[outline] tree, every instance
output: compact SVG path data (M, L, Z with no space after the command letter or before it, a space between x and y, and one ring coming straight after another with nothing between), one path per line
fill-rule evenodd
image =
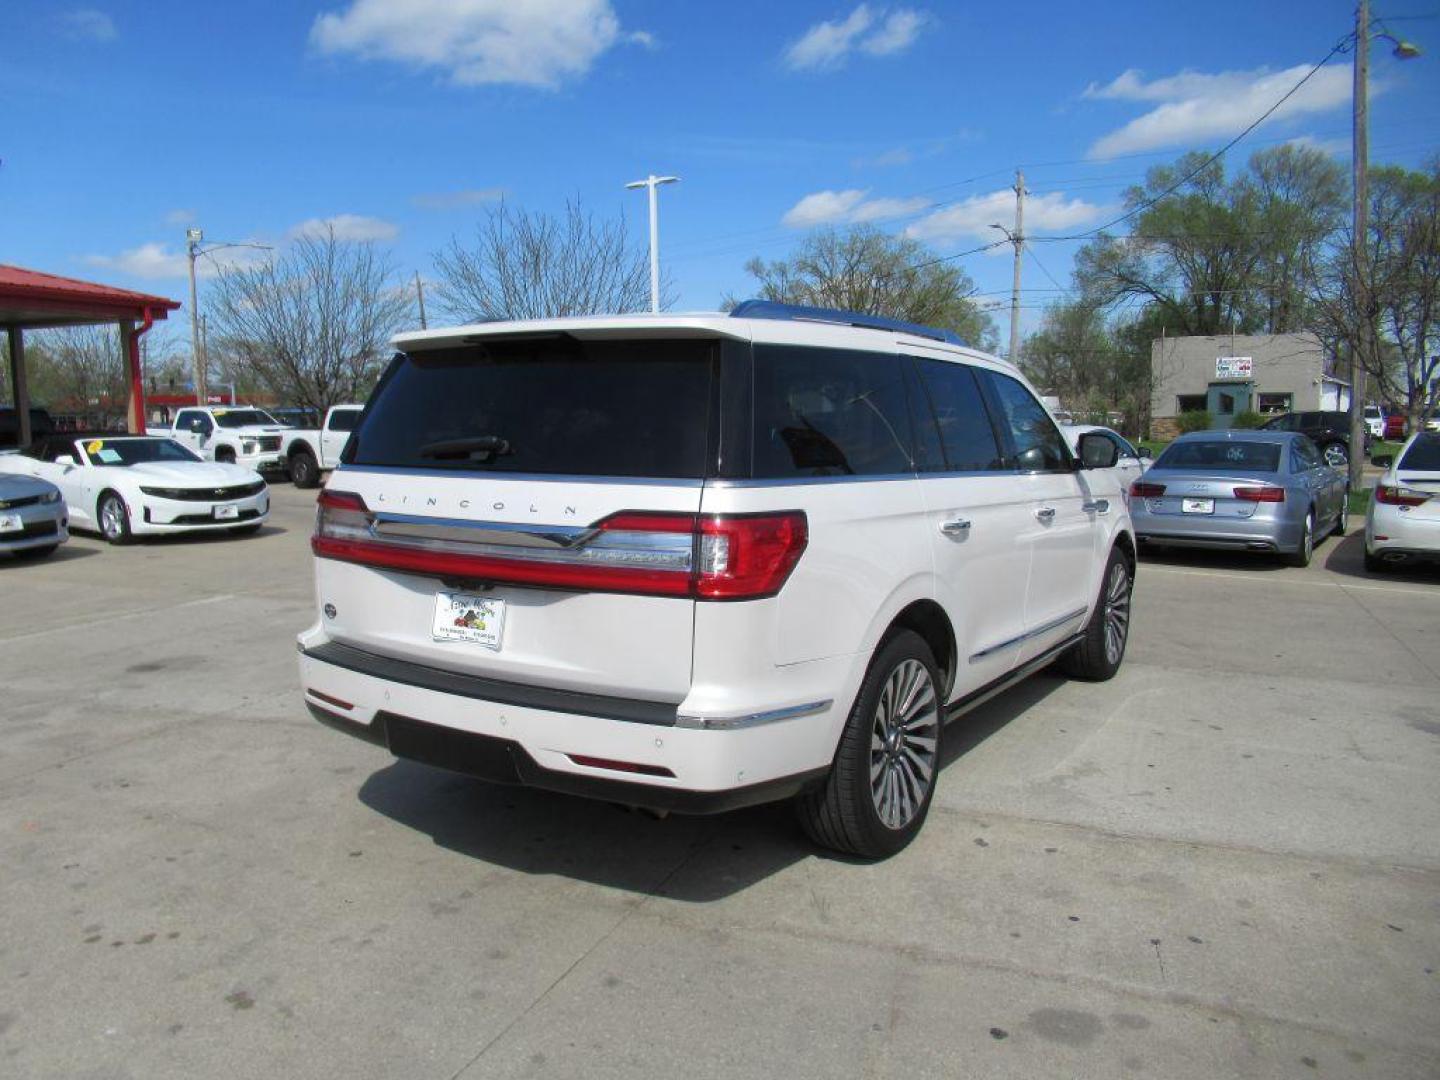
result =
M1231 331L1280 333L1307 328L1311 315L1306 301L1325 246L1339 225L1345 207L1346 183L1340 167L1322 152L1307 147L1283 146L1254 153L1243 172L1227 182L1222 160L1205 164L1205 156L1192 152L1171 165L1150 169L1143 186L1129 188L1123 199L1127 209L1146 207L1133 218L1128 237L1100 236L1077 253L1075 276L1082 292L1093 303L1108 306L1128 300L1162 308L1166 327L1182 335L1212 335ZM1197 173L1171 194L1163 194L1191 172Z
M57 414L74 414L87 427L108 428L122 423L126 417L129 387L117 329L113 324L74 326L37 331L26 337L26 358L31 400Z
M249 367L281 400L323 411L333 404L361 399L370 391L384 361L386 340L409 314L411 302L388 260L372 243L339 240L331 229L321 236L300 236L283 256L255 267L226 266L212 287L211 344Z
M437 300L448 315L461 322L542 318L631 312L648 309L650 300L648 247L632 243L624 219L598 221L576 202L567 202L563 217L519 210L503 203L489 211L468 248L453 238L448 248L433 255L440 282ZM662 287L661 307L670 303Z
M870 225L845 230L823 229L809 235L790 259L767 263L757 257L746 263L745 270L758 280L761 299L839 309L896 318L955 331L963 340L994 349L994 327L990 318L972 299L976 288L967 274L954 263L936 261L932 252L913 238L890 235Z
M1051 305L1045 313L1041 329L1027 338L1021 367L1030 381L1047 393L1054 393L1071 412L1104 423L1109 412L1120 412L1124 417L1121 426L1130 434L1140 433L1149 405L1149 341L1137 342L1133 322L1110 324L1101 308L1083 298L1075 302Z
M1368 235L1366 239L1370 276L1367 304L1363 304L1348 234L1344 234L1315 285L1315 303L1327 340L1339 351L1358 358L1379 389L1376 397L1404 405L1412 432L1435 412L1440 403L1440 162L1438 158L1420 172L1394 167L1375 168L1370 172Z

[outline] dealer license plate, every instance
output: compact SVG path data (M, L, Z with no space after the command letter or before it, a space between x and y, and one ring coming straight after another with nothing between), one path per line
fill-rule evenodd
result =
M1185 498L1182 504L1183 513L1202 514L1213 514L1214 508L1214 498Z
M238 518L239 512L239 508L238 504L230 504L226 505L217 505L214 509L214 518L217 520L233 520Z
M20 515L16 514L0 514L0 532L20 531L23 527L23 523Z
M500 649L505 616L505 604L503 600L459 593L439 592L436 596L436 602L431 637L437 641L453 641L477 644L496 651Z

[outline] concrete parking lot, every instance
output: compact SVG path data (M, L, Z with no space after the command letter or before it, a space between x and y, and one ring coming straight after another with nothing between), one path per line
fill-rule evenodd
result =
M271 525L254 538L150 543L117 550L80 537L44 564L0 563L0 1075L8 1077L838 1077L1432 1077L1440 1075L1440 573L1364 575L1357 536L1325 542L1306 571L1236 557L1158 557L1141 565L1130 657L1115 682L1091 686L1040 676L952 726L936 807L920 840L893 861L866 866L816 853L780 805L709 819L652 817L547 794L495 788L396 760L311 721L298 698L293 634L312 618L308 538L314 494L279 485Z

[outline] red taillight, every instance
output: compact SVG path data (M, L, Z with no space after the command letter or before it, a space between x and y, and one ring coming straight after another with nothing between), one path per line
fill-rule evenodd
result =
M520 552L479 550L463 541L395 538L381 535L375 529L377 519L357 494L325 491L320 497L312 549L316 556L444 578L471 579L583 591L603 591L718 600L755 599L776 594L785 583L809 540L805 515L801 511L753 515L702 515L623 511L601 520L582 543L547 555L530 548Z
M1149 483L1141 481L1136 481L1131 484L1130 492L1132 497L1143 498L1157 498L1163 496L1165 491L1165 486L1161 484Z
M1238 500L1259 503L1283 503L1285 499L1284 489L1280 487L1234 487L1233 492L1233 497Z
M1375 501L1384 505L1417 506L1421 505L1429 500L1431 494L1415 489L1405 488L1393 485L1379 484L1375 490Z

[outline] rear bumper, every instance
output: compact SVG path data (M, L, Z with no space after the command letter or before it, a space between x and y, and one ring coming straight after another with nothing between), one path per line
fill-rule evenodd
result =
M1414 513L1386 505L1374 505L1367 519L1365 533L1366 549L1370 554L1400 561L1440 560L1440 520L1416 517Z
M1132 506L1132 518L1136 536L1140 543L1221 550L1293 551L1300 545L1303 534L1303 523L1285 521L1272 517L1232 518L1220 519L1197 515L1186 518L1172 514L1151 514Z
M622 780L603 775L588 775L545 768L517 741L455 729L381 711L367 725L307 700L311 715L324 725L389 749L395 756L496 783L518 785L611 802L690 814L714 814L791 797L825 776L826 769L718 791L703 791Z
M519 784L609 801L688 813L714 813L788 797L827 774L834 749L834 706L751 727L698 729L682 726L677 703L641 701L500 682L426 667L303 635L299 663L307 707L320 722L390 750L396 756L495 782Z

